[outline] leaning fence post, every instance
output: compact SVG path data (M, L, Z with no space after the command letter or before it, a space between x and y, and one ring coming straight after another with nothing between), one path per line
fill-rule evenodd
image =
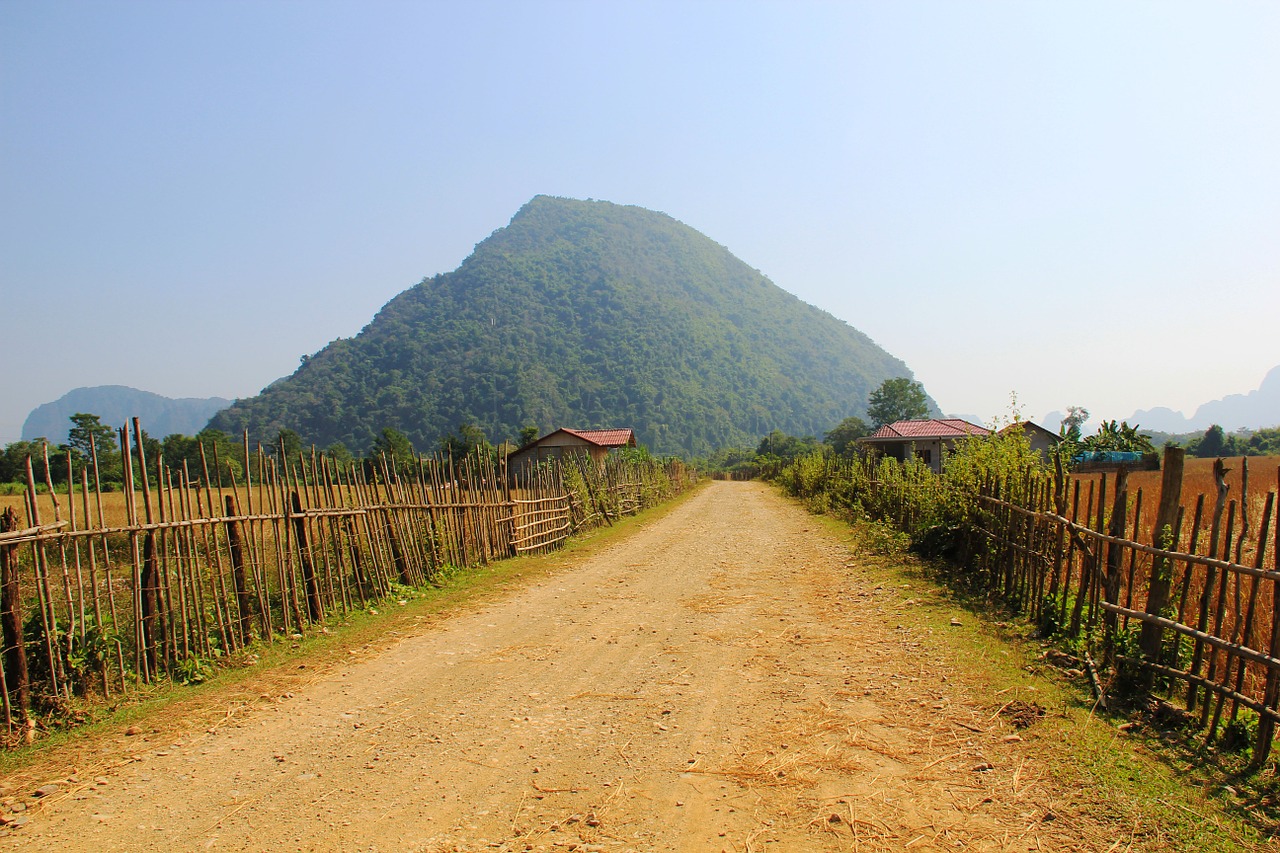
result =
M1160 501L1156 519L1153 545L1159 550L1171 550L1177 545L1170 540L1180 504L1185 452L1182 448L1167 446L1164 452ZM1160 617L1168 603L1171 589L1173 561L1162 553L1153 558L1146 614ZM1140 645L1145 661L1158 664L1163 638L1163 627L1153 622L1143 621L1140 638ZM1139 685L1143 694L1149 694L1154 686L1155 670L1144 667Z

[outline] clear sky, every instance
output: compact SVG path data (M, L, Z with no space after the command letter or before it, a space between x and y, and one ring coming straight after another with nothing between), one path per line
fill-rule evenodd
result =
M497 2L77 2L0 0L0 442L14 441L29 410L81 385L123 384L171 396L250 396L338 336L353 336L389 298L426 276L450 270L536 193L628 203L663 211L712 237L785 289L851 323L908 364L947 413L1006 414L1014 391L1030 418L1077 403L1106 418L1160 405L1191 412L1202 401L1253 389L1280 358L1280 4L1272 2Z

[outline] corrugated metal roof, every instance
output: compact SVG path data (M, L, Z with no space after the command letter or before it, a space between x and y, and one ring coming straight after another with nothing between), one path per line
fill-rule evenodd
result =
M944 419L903 420L885 425L867 438L874 440L958 438L967 435L989 435L990 430L958 418L942 418Z
M576 430L562 427L563 432L571 434L602 447L621 447L628 446L634 443L634 435L632 429Z

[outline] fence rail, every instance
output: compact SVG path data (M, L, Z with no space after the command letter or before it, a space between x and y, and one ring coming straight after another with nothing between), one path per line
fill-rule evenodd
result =
M186 467L170 468L163 458L145 459L141 428L135 418L132 436L122 430L125 491L109 493L97 486L97 458L78 475L79 492L54 492L48 471L59 462L43 461L47 492L37 494L34 464L28 461L26 492L20 508L6 507L0 515L0 697L7 745L63 715L74 703L112 695L161 679L190 682L206 679L216 662L322 625L326 620L439 581L445 571L558 548L570 534L668 499L694 482L697 474L680 463L609 458L602 464L574 456L511 479L493 460L429 458L340 466L313 451L292 458L244 443L243 482L236 482L232 468L193 478ZM68 483L78 483L70 456L65 460Z

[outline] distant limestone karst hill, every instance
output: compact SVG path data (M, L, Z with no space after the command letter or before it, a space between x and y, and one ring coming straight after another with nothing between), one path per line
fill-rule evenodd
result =
M1244 394L1233 394L1201 404L1190 417L1165 407L1137 411L1130 419L1130 423L1139 423L1151 429L1175 433L1204 430L1215 424L1229 431L1245 428L1268 428L1280 425L1280 366L1276 366L1267 373L1257 389Z
M143 427L151 436L160 437L176 433L191 435L203 428L211 416L232 402L224 398L171 398L126 386L108 385L76 388L54 401L40 405L29 414L22 429L22 439L29 441L42 436L55 443L66 442L71 424L68 418L77 413L97 414L103 424L115 427L123 426L133 417L138 417Z
M752 441L775 427L794 434L821 434L849 415L865 415L867 394L886 378L911 375L907 367L853 327L784 291L710 239L663 213L605 202L536 196L453 271L426 279L392 299L356 337L333 342L254 398L240 400L210 421L214 428L268 437L287 427L322 447L340 441L353 451L364 452L384 426L405 432L419 450L433 450L440 437L469 422L481 426L493 441L516 436L523 426L633 427L640 442L658 453L700 454L722 446Z

